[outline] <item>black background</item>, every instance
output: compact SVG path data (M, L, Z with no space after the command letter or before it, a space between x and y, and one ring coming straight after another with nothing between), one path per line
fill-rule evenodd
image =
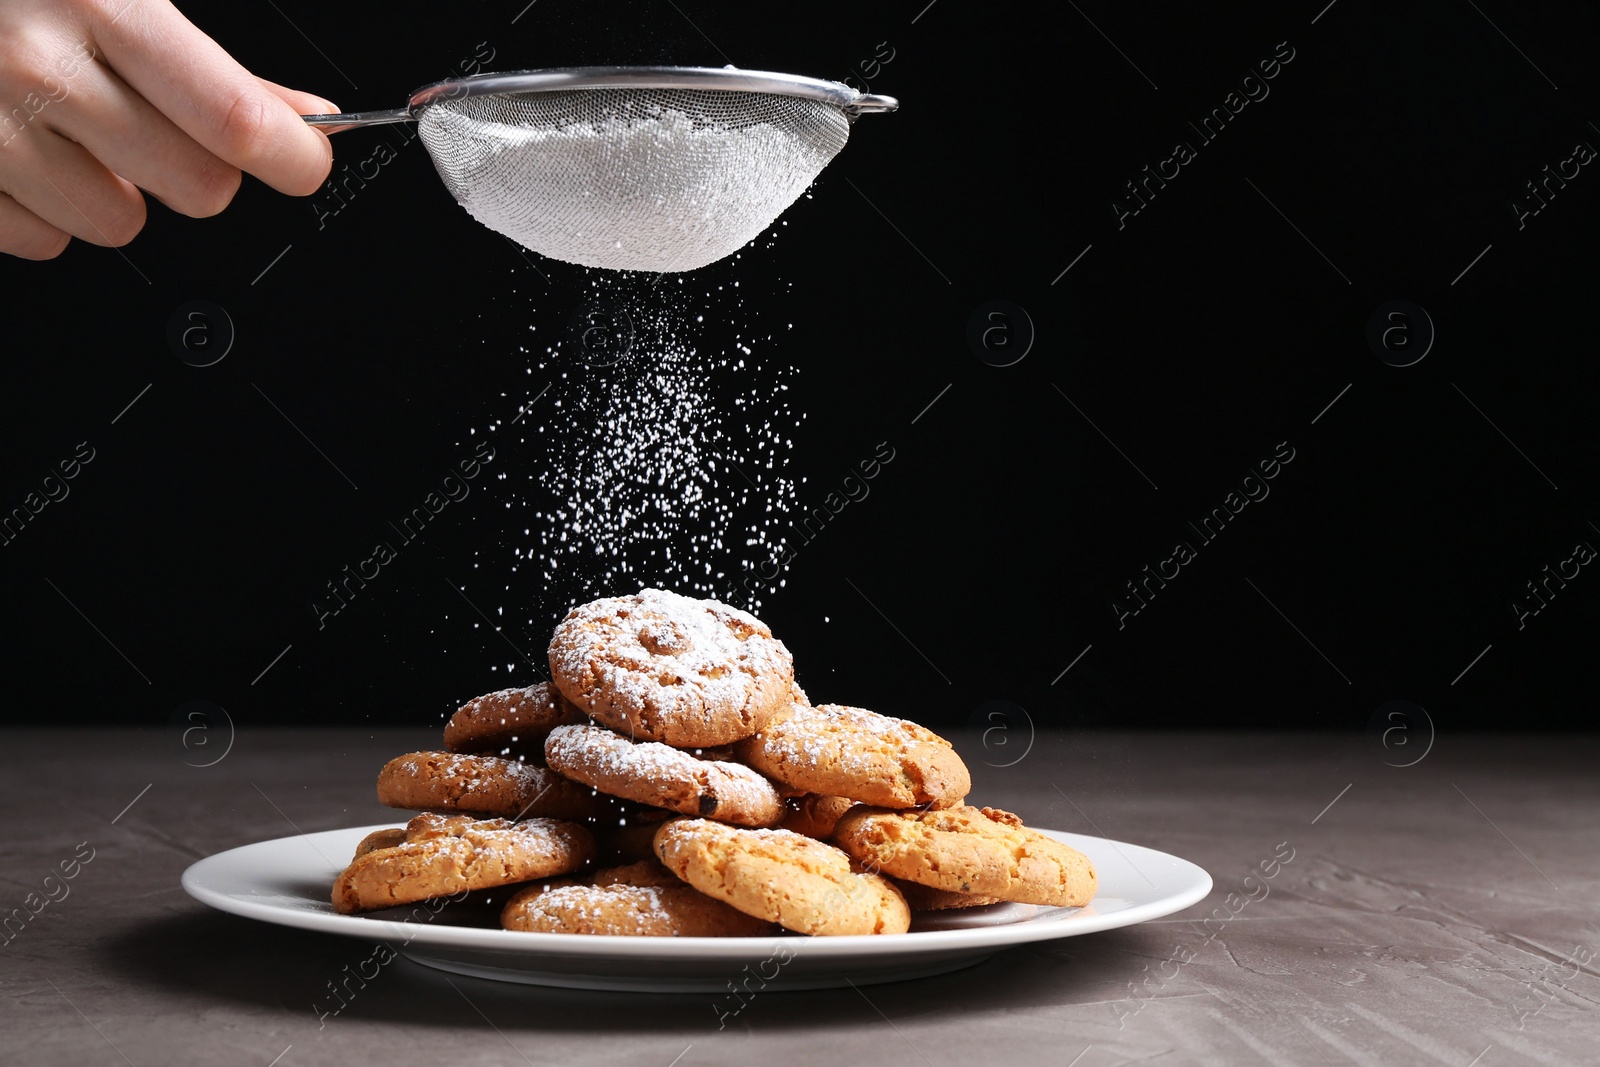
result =
M704 350L726 350L733 324L774 336L763 356L796 369L791 402L806 414L790 455L807 509L885 440L897 458L803 550L760 612L790 647L812 699L858 704L940 725L987 724L996 700L1042 727L1363 727L1392 699L1425 707L1440 730L1588 728L1599 691L1591 665L1600 580L1585 569L1521 627L1509 601L1584 541L1600 545L1595 495L1593 257L1600 178L1585 168L1520 229L1511 203L1580 141L1600 145L1592 77L1597 14L1588 4L1412 3L982 5L943 0L856 7L674 3L319 4L281 0L275 5L184 5L185 12L255 72L358 109L394 107L488 43L497 70L605 62L734 65L840 78L892 47L870 88L902 99L899 114L866 118L774 241L704 271L703 288L740 282L741 315L707 322ZM507 421L555 375L520 352L531 324L551 337L601 278L521 251L464 216L414 143L321 227L313 203L280 197L251 180L221 218L185 220L153 204L147 230L121 252L76 244L55 263L0 263L8 314L0 376L0 508L13 509L83 440L96 457L0 554L8 717L15 723L164 725L190 700L214 701L237 723L429 724L477 693L538 678L508 640L535 662L569 593L507 570L527 514L500 498L538 469L543 442L502 429L494 470L322 630L309 604L495 424ZM1210 145L1120 230L1111 203L1146 164L1153 167L1281 41L1295 57ZM173 311L196 298L225 307L238 332L228 357L207 369L181 363L165 339ZM968 316L994 298L1026 308L1038 338L1016 366L990 367L967 346ZM1395 298L1424 306L1438 335L1422 362L1394 368L1368 347L1368 316ZM1188 531L1283 441L1295 458L1211 545ZM1111 601L1183 539L1199 556L1121 628ZM336 167L370 156L377 133L338 134ZM500 634L474 612L512 601Z

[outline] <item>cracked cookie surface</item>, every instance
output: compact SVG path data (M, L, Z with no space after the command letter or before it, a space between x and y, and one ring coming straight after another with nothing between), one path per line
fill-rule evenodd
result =
M427 751L398 756L383 767L377 781L378 800L388 806L416 810L471 813L480 816L510 818L544 817L581 820L599 815L607 805L590 790L542 766L499 757Z
M480 696L466 703L453 715L444 728L444 748L457 753L479 753L509 756L540 753L547 734L556 726L586 721L583 713L563 698L555 687L544 681L528 687L501 690Z
M905 808L922 805L941 808L960 804L970 789L969 770L947 740L913 722L843 705L811 706L795 703L778 713L758 733L734 747L737 757L782 784L808 792L842 797L884 808Z
M408 903L558 875L578 869L593 859L595 847L591 832L579 824L551 819L531 819L517 823L504 819L478 820L467 816L430 814L419 815L406 825L402 842L359 853L333 884L332 900L335 910L343 914L380 909ZM374 841L375 834L362 842L363 846Z
M862 865L894 877L947 892L978 895L1016 902L1063 907L1087 905L1097 890L1097 876L1088 857L1046 835L1025 827L1019 817L999 809L964 806L958 808L912 812L856 808L842 816L832 840Z
M607 794L680 813L749 826L772 826L784 815L784 804L773 784L757 772L740 764L698 758L690 752L656 742L638 742L597 725L557 727L546 741L545 756L552 770Z
M555 630L549 650L552 679L562 695L596 721L633 738L685 747L719 746L750 736L794 696L792 656L764 623L747 613L712 600L697 600L661 590L646 589L635 595L598 600L571 610Z
M909 928L910 910L900 893L885 877L856 869L848 856L832 845L786 830L739 828L702 819L675 819L664 824L654 837L657 855L669 870L701 892L756 918L774 922L794 932L816 935L904 934Z

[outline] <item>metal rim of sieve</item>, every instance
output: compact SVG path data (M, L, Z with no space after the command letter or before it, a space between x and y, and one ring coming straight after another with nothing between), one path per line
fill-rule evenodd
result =
M743 92L794 97L826 103L839 109L851 123L862 114L896 111L899 102L893 97L862 93L842 83L796 75L733 68L619 66L560 68L481 74L436 82L413 91L405 108L382 111L301 116L307 123L329 134L359 126L412 121L433 104L479 96L504 96L547 91L593 89L677 89Z

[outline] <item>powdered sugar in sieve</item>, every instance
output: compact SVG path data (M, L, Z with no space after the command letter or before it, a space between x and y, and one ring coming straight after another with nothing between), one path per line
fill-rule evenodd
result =
M729 68L587 68L477 76L419 89L405 110L357 115L310 116L307 121L332 131L370 123L414 120L442 178L461 206L485 225L546 256L591 267L668 272L692 270L725 257L759 234L808 187L848 140L850 124L858 114L896 108L892 98L862 95L838 83Z

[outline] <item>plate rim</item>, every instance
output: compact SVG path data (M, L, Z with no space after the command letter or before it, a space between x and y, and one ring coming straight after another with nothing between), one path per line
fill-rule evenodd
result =
M247 900L207 885L212 871L241 853L304 840L320 856L319 839L349 838L353 841L376 830L394 828L392 822L290 835L238 845L191 863L182 874L179 884L194 900L225 913L291 928L387 942L374 926L387 927L401 948L432 946L444 949L491 950L526 956L531 962L541 956L586 957L617 959L691 955L704 960L726 959L732 961L747 959L756 945L807 946L795 952L813 960L855 957L866 951L879 958L961 950L992 950L1135 925L1181 911L1206 898L1215 886L1208 871L1191 861L1150 847L1103 837L1046 829L1038 831L1081 852L1078 842L1115 849L1129 866L1139 870L1125 850L1174 865L1191 881L1183 890L1112 912L1040 922L1035 918L1001 925L918 931L896 936L872 935L808 936L782 933L752 937L698 937L600 936L433 925L291 908L280 904Z

